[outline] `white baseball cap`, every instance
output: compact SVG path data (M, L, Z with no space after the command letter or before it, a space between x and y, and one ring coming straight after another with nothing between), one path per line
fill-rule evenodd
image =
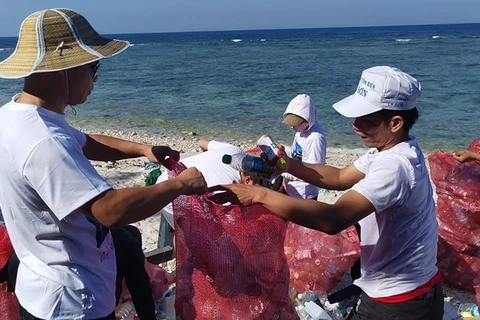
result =
M354 118L370 114L384 109L393 110L409 110L415 107L421 92L421 85L416 79L396 68L385 66L378 66L363 70L356 92L333 105L334 109L344 116Z

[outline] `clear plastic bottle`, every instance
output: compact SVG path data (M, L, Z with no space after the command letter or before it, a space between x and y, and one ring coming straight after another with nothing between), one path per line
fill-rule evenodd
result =
M135 309L132 301L128 301L124 303L123 303L119 309L115 314L116 319L119 320L133 320L135 315Z
M247 172L256 173L266 176L271 176L275 171L275 166L270 165L263 159L258 157L252 156L245 154L239 153L231 155L225 154L222 158L222 162L229 165L233 168L239 171L243 172Z
M320 298L320 293L315 291L308 290L303 293L303 297L304 301L308 302L309 301L314 301Z
M468 317L466 316L480 318L480 313L478 305L474 303L461 303L458 307L457 312L464 317Z

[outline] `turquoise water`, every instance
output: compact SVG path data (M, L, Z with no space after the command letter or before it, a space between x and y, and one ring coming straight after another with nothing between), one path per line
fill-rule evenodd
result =
M480 93L480 24L453 25L283 30L118 35L114 37L129 40L133 45L119 56L103 62L95 89L85 105L77 107L77 116L68 115L70 123L101 128L144 130L156 133L194 131L200 136L221 138L254 139L265 133L271 133L278 141L291 141L293 134L287 126L281 123L282 114L291 98L302 92L311 95L319 108L319 119L326 131L329 147L344 150L362 147L362 143L350 128L352 120L343 118L332 109L331 104L355 91L362 70L375 65L393 65L418 78L422 83L423 90L419 105L421 118L411 131L419 140L425 151L430 152L439 148L452 151L464 147L473 139L480 136ZM21 81L0 79L0 102L7 102L21 87ZM14 52L15 38L0 38L0 60Z

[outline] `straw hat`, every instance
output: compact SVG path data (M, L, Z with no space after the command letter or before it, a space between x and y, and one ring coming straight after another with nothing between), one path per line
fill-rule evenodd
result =
M17 46L12 55L0 63L0 77L12 79L25 77L35 73L59 71L83 65L118 54L130 46L128 41L106 39L98 34L83 16L69 9L49 9L33 13L24 20L21 26Z

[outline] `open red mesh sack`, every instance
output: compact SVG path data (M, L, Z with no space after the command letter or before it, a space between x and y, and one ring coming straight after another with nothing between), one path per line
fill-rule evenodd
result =
M0 283L0 319L11 320L16 320L20 319L19 312L19 306L17 298L13 292L7 292L7 288L8 286L7 282L2 282L4 283Z
M452 155L441 151L437 151L428 157L430 168L431 177L436 187L437 198L437 216L439 223L439 246L438 265L445 278L445 282L460 288L476 292L477 299L480 303L480 177L480 161L470 161L462 164L455 160ZM468 149L480 153L480 139L476 139L469 145Z
M316 230L310 229L304 227L290 222L288 226L284 245L285 253L290 271L290 282L297 292L303 293L308 290L324 292L329 292L338 284L345 272L349 270L360 256L360 247L359 238L355 229L353 226L335 235L330 235Z
M222 206L209 201L207 195L200 196L181 196L173 201L175 228L176 264L177 281L175 306L177 318L202 320L255 319L298 319L288 296L289 274L283 250L283 245L286 227L285 222L261 206L242 207L238 206ZM184 169L183 165L177 165L173 172L168 173L173 176L177 175Z

